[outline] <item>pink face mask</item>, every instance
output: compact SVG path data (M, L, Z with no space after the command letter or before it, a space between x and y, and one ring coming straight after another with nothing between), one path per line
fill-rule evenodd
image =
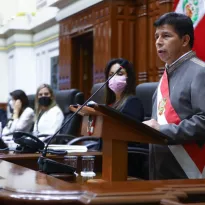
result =
M117 76L117 75L113 77L109 80L109 88L115 93L122 93L124 90L127 84L126 82L126 78L128 77L124 76Z

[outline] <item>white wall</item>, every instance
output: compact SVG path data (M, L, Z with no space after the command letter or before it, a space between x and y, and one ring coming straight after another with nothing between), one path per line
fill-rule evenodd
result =
M53 7L47 7L38 11L35 17L28 21L27 17L17 17L13 20L10 19L4 26L0 26L0 60L1 64L0 69L1 74L0 79L1 90L0 95L0 103L7 101L8 93L16 89L23 89L27 94L31 94L35 93L38 86L43 83L51 83L51 58L59 55L59 42L58 38L59 32L59 27L58 23L48 28L43 26L48 26L50 22L54 22L55 17L57 21L88 7L103 0L77 0L72 2L59 12L57 8ZM7 21L10 17L15 15L19 12L31 12L36 10L36 0L0 0L0 17L3 16ZM53 3L58 0L47 0L47 6ZM12 29L12 33L8 32ZM7 34L10 36L6 38ZM39 29L45 29L40 31Z
M0 102L6 102L8 93L16 89L20 89L24 90L28 94L34 94L38 86L43 83L51 84L51 58L59 55L59 45L58 36L52 41L48 41L48 42L35 47L18 47L11 50L5 56L6 59L8 54L8 63L5 62L5 65L8 64L8 73L4 73L7 78L5 81L9 82L7 92L1 95L0 96Z
M15 33L7 38L3 38L3 34L11 29L8 24L3 27L1 31L0 46L0 56L1 68L0 85L4 88L0 93L0 103L7 102L8 96L10 92L16 89L20 89L24 90L28 94L34 94L38 86L43 83L50 83L51 77L51 57L59 55L59 44L58 40L59 30L59 25L57 24L43 30L40 30L38 33L32 34L32 32L36 32L35 29L38 25L42 25L51 19L55 16L56 9L52 9L47 8L44 12L40 11L38 18L32 25L28 25L27 22L22 24L15 25L14 31ZM26 28L21 27L20 30L25 30L28 34L18 33L17 27L22 25ZM38 20L39 19L44 20L39 23ZM47 19L42 18L46 16L47 12ZM52 11L49 13L50 9Z
M1 64L0 69L0 84L1 88L0 95L0 102L5 102L7 101L8 85L8 57L6 52L2 51L0 51L0 60Z
M22 12L35 12L36 10L36 0L0 0L0 25L4 19L4 22L8 21L11 17L16 15L17 13Z
M16 0L0 0L0 25L2 22L4 18L5 22L7 20L13 16L17 13L17 5L18 1Z
M8 69L9 83L9 87L8 91L10 92L16 89L20 89L24 90L27 94L31 94L35 92L36 90L36 77L35 66L36 68L35 61L34 50L31 46L31 48L23 47L19 47L12 50L8 53L9 58Z
M48 44L43 45L39 47L35 48L36 66L36 82L37 88L40 84L44 83L46 83L50 84L51 82L51 58L59 55L59 42L57 38L56 40Z

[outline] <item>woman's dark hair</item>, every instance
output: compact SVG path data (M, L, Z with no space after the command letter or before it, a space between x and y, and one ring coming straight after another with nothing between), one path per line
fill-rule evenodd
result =
M14 91L10 93L11 97L15 100L20 100L22 104L22 107L20 111L20 115L21 115L25 108L26 109L29 105L29 103L28 98L24 91L20 90L14 90Z
M109 88L108 83L106 85L106 105L111 105L118 110L120 109L126 100L128 96L133 95L135 95L136 81L136 76L135 71L132 64L129 62L122 67L126 70L127 74L127 84L124 90L121 95L121 99L117 102L114 101L116 101L116 97L114 92ZM109 77L109 73L111 68L114 64L121 64L125 61L128 61L122 58L116 58L118 59L113 59L108 62L105 69L105 73L106 81Z
M187 16L184 14L174 12L170 12L163 15L153 23L156 28L162 26L166 24L169 25L173 26L173 27L180 38L181 38L186 35L189 35L190 39L189 44L191 49L192 47L193 49L194 41L194 29L192 20Z

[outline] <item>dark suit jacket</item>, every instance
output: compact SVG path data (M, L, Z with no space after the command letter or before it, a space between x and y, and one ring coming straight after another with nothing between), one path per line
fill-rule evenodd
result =
M126 101L122 107L119 111L124 114L128 116L129 117L133 118L135 120L143 121L144 117L144 111L141 101L135 96L130 96Z

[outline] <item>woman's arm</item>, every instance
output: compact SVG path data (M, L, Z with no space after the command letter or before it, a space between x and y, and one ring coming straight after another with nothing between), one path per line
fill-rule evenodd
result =
M9 132L13 132L18 130L19 131L26 131L24 130L28 127L31 127L34 121L34 111L30 108L26 108L21 115L21 116L17 118L18 117L13 118L13 121L11 126L9 130Z

